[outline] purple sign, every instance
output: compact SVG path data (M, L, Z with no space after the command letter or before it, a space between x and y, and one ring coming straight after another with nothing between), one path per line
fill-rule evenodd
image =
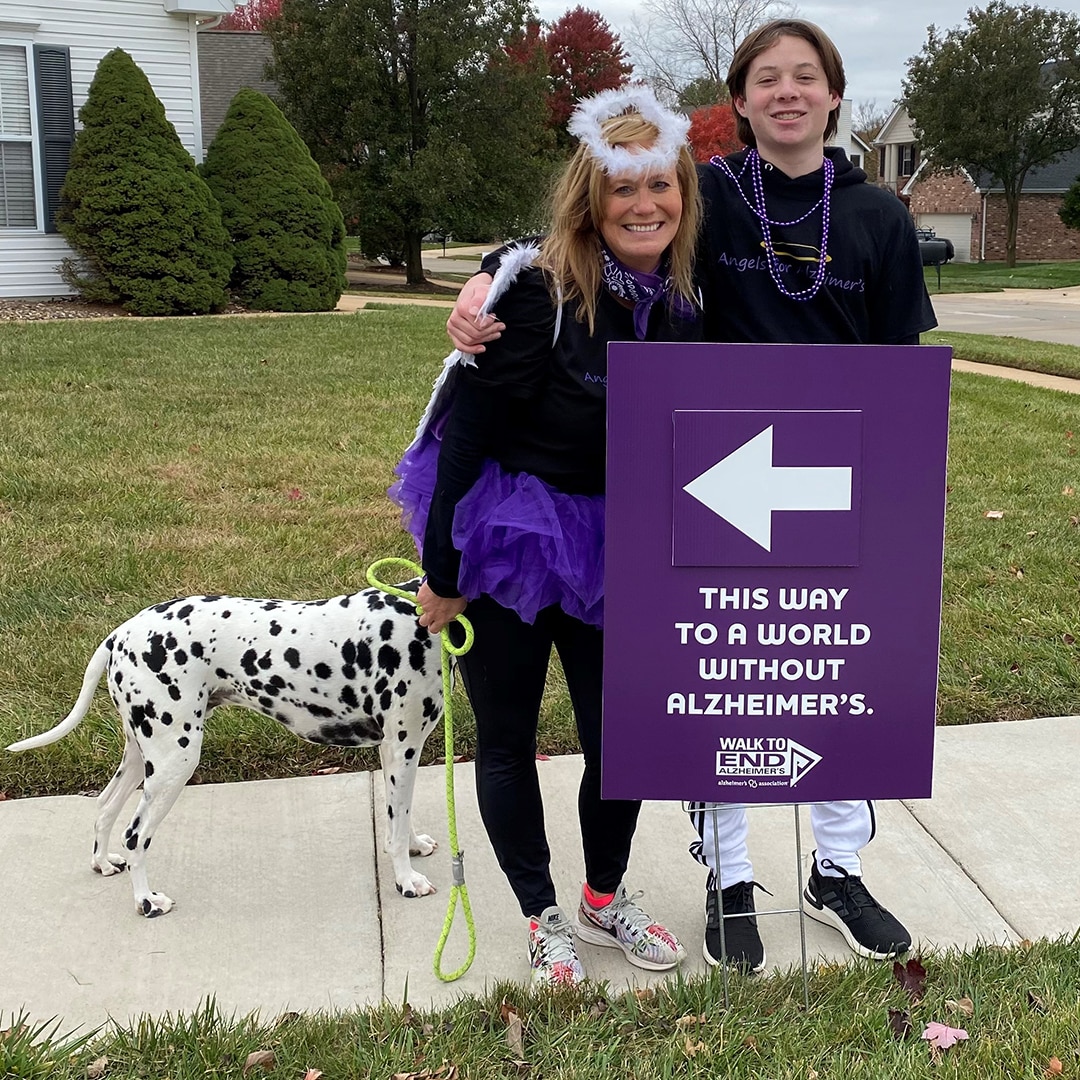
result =
M928 797L931 791L939 634L950 350L938 347L619 344L609 349L603 780L603 797L732 802L809 802L847 799Z

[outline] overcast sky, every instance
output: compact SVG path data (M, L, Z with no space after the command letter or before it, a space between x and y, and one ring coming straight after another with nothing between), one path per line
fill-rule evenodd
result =
M899 95L907 59L920 51L926 40L926 29L932 22L941 30L963 25L969 7L985 7L984 0L827 0L801 2L797 0L799 16L820 24L837 45L844 60L847 83L847 95L856 104L874 99L883 111L888 112ZM600 12L623 38L638 5L630 0L539 0L537 5L542 19L552 21L579 2L586 7ZM1058 0L1042 6L1072 10L1077 0Z

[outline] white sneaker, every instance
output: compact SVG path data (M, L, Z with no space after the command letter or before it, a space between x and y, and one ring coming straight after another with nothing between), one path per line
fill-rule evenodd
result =
M529 917L529 952L532 971L533 986L574 986L584 981L585 973L577 954L570 922L558 906L550 906L539 915Z

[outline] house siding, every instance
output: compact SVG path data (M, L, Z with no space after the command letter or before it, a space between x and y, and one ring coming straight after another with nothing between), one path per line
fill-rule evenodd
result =
M1062 223L1057 213L1063 203L1063 195L1050 193L1036 194L1025 194L1021 197L1017 235L1017 259L1023 261L1080 259L1080 231L1069 229ZM986 245L984 257L987 261L1005 260L1006 255L1006 234L1007 214L1004 194L990 193L986 200Z
M197 111L195 15L166 13L161 0L57 0L17 3L0 1L0 42L14 44L51 44L70 48L74 104L76 115L85 99L100 59L118 45L125 49L145 72L184 145L195 156L201 158L201 120ZM61 238L37 230L0 230L0 297L60 296L71 293L55 269L63 257L72 253ZM31 29L15 27L14 23L38 24Z

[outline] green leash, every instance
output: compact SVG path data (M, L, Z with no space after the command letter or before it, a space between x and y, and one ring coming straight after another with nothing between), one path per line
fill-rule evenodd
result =
M475 926L465 881L463 854L458 845L453 767L453 726L451 701L450 656L459 657L468 652L475 640L471 623L461 614L454 619L464 628L465 640L461 647L453 646L447 627L441 631L441 666L444 702L444 739L446 771L446 795L453 881L448 908L433 960L433 969L439 979L446 982L456 981L470 968L476 953ZM442 954L450 933L459 898L465 916L469 938L469 950L463 965L455 971L445 974L441 969ZM379 580L376 573L385 568L394 568L395 572L404 570L408 576L418 577L423 575L423 569L409 560L398 558L385 558L369 566L366 577L371 585L388 593L412 601L422 613L415 595Z

